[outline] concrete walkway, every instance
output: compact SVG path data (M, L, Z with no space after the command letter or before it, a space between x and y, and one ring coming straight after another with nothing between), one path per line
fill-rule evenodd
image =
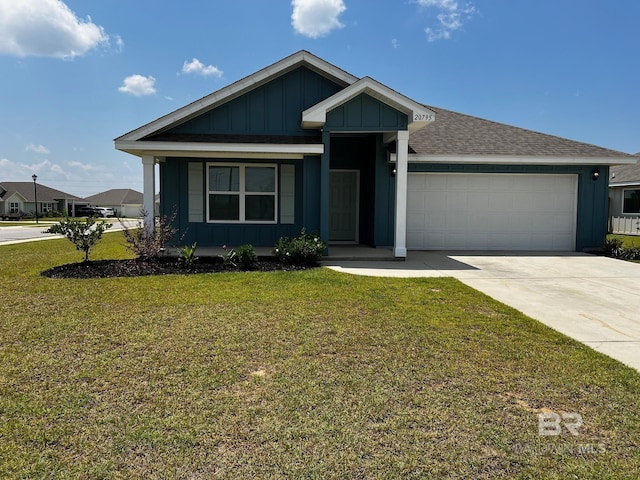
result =
M324 265L335 270L351 274L395 277L454 277L466 284L587 345L640 371L640 264L580 253L571 254L563 253L557 254L481 252L409 252L406 262L370 261L323 261Z

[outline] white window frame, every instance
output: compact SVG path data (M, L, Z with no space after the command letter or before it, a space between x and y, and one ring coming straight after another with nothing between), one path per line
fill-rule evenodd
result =
M278 218L278 165L269 163L249 163L227 162L209 162L206 166L206 219L207 223L224 224L277 224ZM210 220L210 196L215 194L223 195L236 194L239 196L239 214L240 218L237 220ZM211 190L209 173L210 167L239 167L239 192L219 191L215 191ZM273 168L274 172L274 192L245 192L245 167L269 168ZM274 220L245 220L245 198L248 196L274 196Z
M49 202L42 202L41 205L41 212L46 213L53 211L53 203Z
M20 206L20 202L10 202L10 213L19 213L21 209Z
M622 198L622 212L623 214L632 215L636 215L640 214L640 209L639 211L631 212L625 211L625 193L628 191L639 191L640 193L640 187L636 188L631 188L623 189Z

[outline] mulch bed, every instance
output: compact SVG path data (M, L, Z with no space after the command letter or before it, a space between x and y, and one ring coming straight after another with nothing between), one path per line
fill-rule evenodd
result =
M190 266L186 266L175 258L162 257L147 259L106 260L88 261L57 266L42 272L40 275L51 278L73 278L77 279L92 278L133 277L155 275L182 274L183 275L192 274L213 273L241 271L239 268L225 264L219 258L200 258ZM315 267L316 265L303 266L284 263L278 261L274 258L260 258L252 271L285 271L302 270Z

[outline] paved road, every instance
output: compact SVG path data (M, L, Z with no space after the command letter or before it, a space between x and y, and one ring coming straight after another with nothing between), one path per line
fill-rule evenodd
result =
M52 239L57 238L61 238L61 236L44 233L42 232L47 229L51 223L40 222L37 226L34 221L29 223L22 226L4 226L0 222L0 245ZM137 226L138 220L123 220L123 223L129 228ZM123 229L119 222L110 220L113 225L113 227L107 231L115 231Z
M399 277L454 277L466 284L587 345L640 371L640 264L580 253L570 254L509 253L491 252L409 252L406 262L344 262L327 260L321 263L336 270L354 274Z

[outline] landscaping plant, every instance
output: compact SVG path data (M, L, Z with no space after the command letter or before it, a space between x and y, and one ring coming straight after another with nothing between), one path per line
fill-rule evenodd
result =
M258 260L254 247L249 244L238 246L235 252L238 266L240 269L245 271L254 269L256 264Z
M237 266L235 261L236 259L236 253L234 249L228 249L227 245L226 244L222 246L223 252L219 257L222 259L224 265L227 266L231 266L235 267Z
M179 259L182 264L187 267L191 267L198 259L195 255L196 250L197 246L197 242L190 246L186 245L179 249Z
M174 237L179 230L173 226L177 215L177 209L170 216L164 215L154 222L154 227L151 231L144 227L149 213L144 210L141 211L143 217L134 228L129 227L120 221L123 228L123 233L129 249L139 258L152 258L160 256L164 251L166 243Z
M308 234L304 227L298 237L281 237L273 248L273 254L278 260L296 265L311 265L316 264L323 254L326 248L326 243L321 240L318 234Z
M90 251L101 238L103 234L112 225L103 221L97 222L95 218L91 217L84 220L66 218L48 228L44 233L57 234L63 235L75 245L76 249L84 253L84 262L88 262Z

